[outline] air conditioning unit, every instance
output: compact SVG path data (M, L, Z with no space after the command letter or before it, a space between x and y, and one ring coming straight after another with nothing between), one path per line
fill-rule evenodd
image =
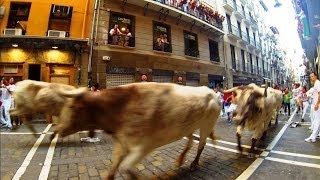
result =
M4 16L5 12L5 7L1 6L0 9L0 18L1 20Z
M17 35L22 35L22 29L15 29L11 28L13 29L4 29L4 35L14 36Z
M48 37L66 37L67 32L65 31L50 30L48 30Z

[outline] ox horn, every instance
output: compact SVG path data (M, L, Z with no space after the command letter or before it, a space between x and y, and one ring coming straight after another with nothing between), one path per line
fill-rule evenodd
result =
M58 94L59 94L66 97L73 98L78 97L82 95L89 90L88 89L87 87L81 87L73 90L68 90L58 89Z
M268 84L265 84L264 89L265 87L264 93L264 97L267 97L267 94Z
M230 93L235 91L239 88L237 87L233 87L233 88L223 91L223 93Z

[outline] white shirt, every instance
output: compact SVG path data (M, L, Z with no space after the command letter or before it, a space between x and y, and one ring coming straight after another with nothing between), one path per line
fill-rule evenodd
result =
M293 99L297 99L301 94L300 88L296 88L292 90Z
M312 104L315 105L317 103L318 99L318 94L320 91L320 81L318 80L316 80L314 84L314 88L313 86L314 90L312 96L313 99Z
M7 101L11 101L11 95L9 91L9 86L3 86L1 89L1 100L2 102Z

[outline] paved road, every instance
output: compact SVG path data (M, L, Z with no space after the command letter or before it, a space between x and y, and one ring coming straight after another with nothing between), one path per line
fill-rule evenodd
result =
M194 134L195 138L193 147L188 154L183 166L178 169L175 165L175 161L185 145L187 141L183 139L160 148L149 155L139 164L135 168L136 173L143 179L311 179L316 179L320 177L320 140L315 143L308 143L303 141L309 134L309 118L301 127L293 128L288 127L288 121L300 121L299 115L295 115L290 118L288 116L280 115L280 122L278 126L272 126L265 141L259 143L259 149L256 151L257 157L249 160L246 155L240 155L236 149L235 125L228 126L225 118L219 119L216 129L216 134L221 138L214 145L211 140L207 140L207 145L200 158L200 167L191 173L188 168L196 154L197 133ZM109 136L102 133L98 133L101 142L89 143L80 142L80 138L86 137L86 133L81 132L63 139L59 138L51 143L48 141L54 127L46 124L35 124L38 133L37 137L33 136L26 127L22 125L17 131L5 131L1 130L1 172L0 177L2 180L11 179L18 179L20 176L22 180L45 179L103 179L111 165L112 140ZM245 132L242 140L243 144L249 146L251 141L249 132ZM116 174L116 179L127 179L122 171ZM248 152L248 147L244 149Z

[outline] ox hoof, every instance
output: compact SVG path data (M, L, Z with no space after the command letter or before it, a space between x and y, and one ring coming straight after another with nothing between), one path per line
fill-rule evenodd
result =
M197 164L193 162L194 163L191 163L190 167L190 171L195 171L197 168L198 164Z
M114 174L108 174L105 179L106 180L114 180Z
M183 158L179 157L176 162L177 167L180 167L183 163Z
M248 156L248 158L251 158L249 159L254 158L254 153L249 153Z

